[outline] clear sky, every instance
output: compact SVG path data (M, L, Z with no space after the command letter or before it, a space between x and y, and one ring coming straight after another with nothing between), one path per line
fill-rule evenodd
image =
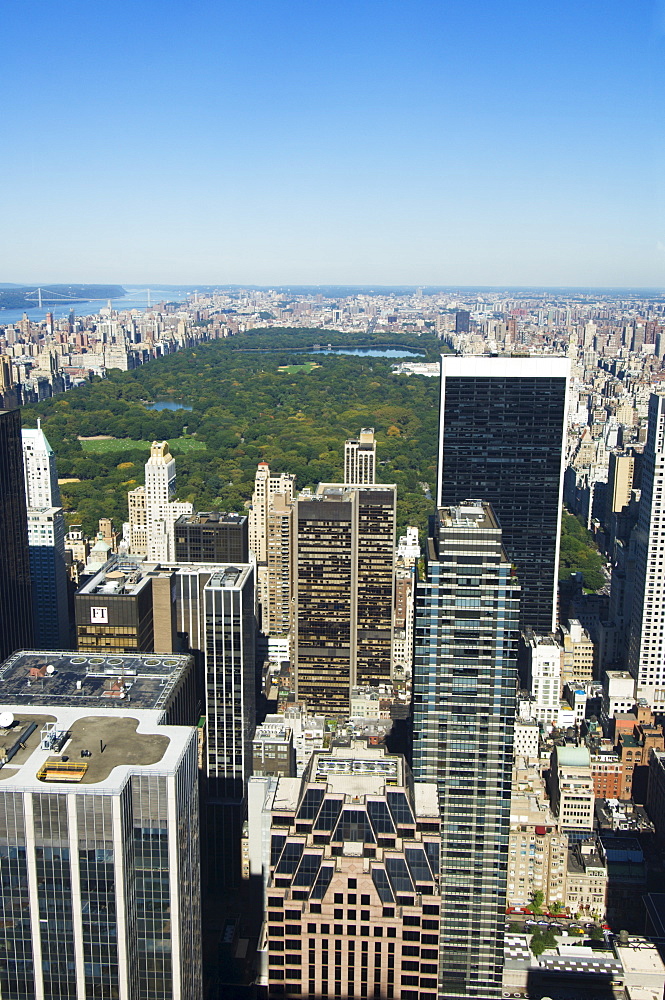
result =
M665 286L665 0L253 0L3 0L0 16L0 282L51 282L492 284Z

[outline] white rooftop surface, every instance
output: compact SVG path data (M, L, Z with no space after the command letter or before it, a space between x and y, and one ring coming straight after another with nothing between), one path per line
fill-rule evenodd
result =
M47 704L32 706L1 704L0 713L12 712L17 720L28 721L33 717L40 721L45 715L55 720L57 731L69 731L79 722L90 720L90 728L94 733L94 720L109 720L114 724L123 720L136 723L135 736L162 737L166 742L160 759L153 763L119 763L113 767L107 777L82 783L38 780L37 772L48 760L59 759L63 754L70 757L69 763L78 764L88 763L93 768L97 759L102 760L98 741L89 740L93 758L87 759L68 755L66 743L58 753L51 749L41 749L40 726L27 742L27 754L19 765L13 759L0 769L0 791L27 791L55 793L75 792L84 794L117 793L124 787L130 774L140 773L169 774L176 770L195 732L194 727L159 725L159 719L163 717L163 711L151 709L126 710L91 707L71 708L52 707ZM113 745L113 737L108 735L108 728L104 727L107 757L103 759L103 770L107 769L114 758L122 760L122 749Z
M540 356L536 357L496 357L480 355L454 356L444 354L441 359L441 375L452 377L503 378L550 378L555 377L566 378L570 372L570 359L563 357Z
M281 777L278 781L275 796L272 805L272 809L276 811L294 811L297 806L302 782L300 778L295 778Z
M439 813L438 792L436 783L432 782L414 782L414 792L416 811L417 817L439 817Z
M623 963L626 974L641 976L659 976L661 981L661 996L662 994L662 983L665 983L665 967L656 946L647 941L641 941L625 945L618 945L617 950Z

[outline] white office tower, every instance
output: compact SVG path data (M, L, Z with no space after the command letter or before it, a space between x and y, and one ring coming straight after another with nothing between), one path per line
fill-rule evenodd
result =
M175 560L174 524L177 518L184 514L191 514L193 510L192 504L174 501L176 476L175 461L169 450L168 442L152 442L150 457L145 467L145 496L147 547L147 557L149 561L162 562Z
M25 478L26 506L42 509L61 506L61 502L56 465L55 455L38 421L38 427L34 429L24 429L21 432Z
M85 658L30 651L14 655L1 666L3 703L0 707L0 739L5 749L0 771L0 893L3 916L0 926L0 996L10 998L86 1000L90 998L202 1000L197 728L166 721L184 713L183 695L193 695L194 679L186 657L171 657L169 664L140 657L99 657L101 664L78 663Z
M527 683L534 700L531 706L531 714L541 725L547 733L558 723L561 694L561 679L562 649L552 635L537 635L532 632L525 632L523 638L527 655Z
M262 461L258 466L255 478L255 485L248 520L249 548L259 565L267 563L267 527L268 513L275 495L282 494L286 503L293 500L295 479L294 475L284 473L271 475L269 465Z
M634 534L636 555L634 585L628 656L628 667L636 682L636 697L645 699L655 712L665 712L665 432L665 397L652 393L649 403L647 441L643 459L642 484L638 521Z
M349 439L345 442L344 465L344 483L348 485L371 485L375 483L376 452L376 444L374 436L374 428L362 428L358 439Z

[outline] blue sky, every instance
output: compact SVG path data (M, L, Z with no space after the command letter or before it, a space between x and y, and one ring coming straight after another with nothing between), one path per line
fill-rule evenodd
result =
M553 2L434 0L189 0L114 0L4 0L0 17L0 281L52 282L492 284L665 286L665 0L560 0Z

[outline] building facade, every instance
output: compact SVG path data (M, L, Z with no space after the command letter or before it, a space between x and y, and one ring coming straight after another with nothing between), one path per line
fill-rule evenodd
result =
M558 817L560 828L570 834L593 830L595 798L593 777L589 749L583 746L556 746L552 753L550 771L550 793L553 813Z
M38 427L34 429L23 429L21 433L27 506L41 509L61 506L55 455L38 421Z
M441 392L439 445L438 502L442 507L457 504L472 496L491 502L502 528L505 549L516 570L521 589L521 625L542 634L555 631L556 623L557 582L563 482L569 360L564 358L459 357L443 356L441 360Z
M29 556L23 455L22 448L20 410L0 410L0 554L2 558L2 572L0 576L0 658L4 658L17 649L30 647L33 643L33 614Z
M351 687L388 683L390 679L393 629L396 491L394 486L358 487L320 483L316 495L297 499L296 506L294 573L295 577L294 597L295 605L294 644L297 698L306 702L314 710L338 716L348 714Z
M359 437L355 439L349 439L345 442L344 455L344 483L350 485L371 485L375 483L376 463L376 442L374 436L374 428L362 428Z
M634 534L635 546L635 565L627 667L635 679L637 698L644 698L655 711L665 712L665 562L665 396L652 394L649 403L647 442L644 451L638 521Z
M175 539L174 528L176 520L183 515L192 514L192 503L174 501L176 476L175 461L169 451L168 443L153 441L151 448L151 453L145 468L145 493L147 557L151 562L167 562L175 559Z
M449 997L497 998L501 996L513 753L513 730L516 705L519 590L501 540L501 530L489 504L471 501L457 507L440 509L428 541L426 581L417 584L413 714L413 767L415 779L438 783L442 827L441 890L442 920L440 990Z
M33 604L34 642L40 648L70 649L69 610L67 573L65 561L65 522L62 507L35 508L30 506L27 511L28 541Z
M259 948L264 962L261 978L270 997L307 996L406 998L413 1000L437 1000L440 903L438 888L440 827L436 785L412 781L403 758L360 745L316 754L302 779L263 779L256 812L250 811L250 870L265 881L266 917Z
M0 790L0 864L4 918L0 930L3 958L0 964L0 989L5 1000L117 996L118 1000L198 1000L202 997L198 807L198 779L195 730L189 727L161 725L156 711L65 708L44 703L38 709L1 705L3 712L11 709L12 725L1 733L6 743L21 740ZM64 737L72 765L64 764L43 724L45 715L54 721L56 735ZM106 752L97 752L101 740Z
M197 562L226 564L233 563L247 563L249 557L248 540L248 520L246 515L213 511L181 516L175 521L175 558L177 562L193 563Z

